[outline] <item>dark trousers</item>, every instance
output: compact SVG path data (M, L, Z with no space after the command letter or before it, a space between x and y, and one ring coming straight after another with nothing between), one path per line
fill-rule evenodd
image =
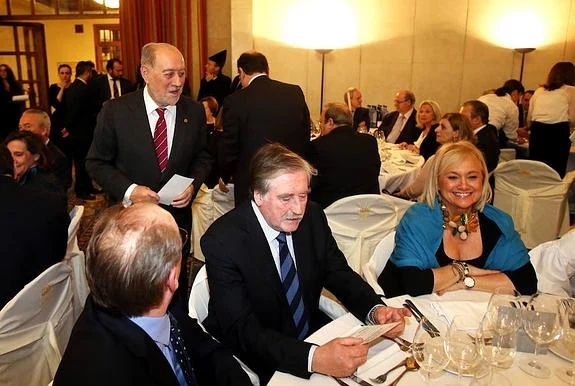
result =
M565 175L571 144L569 138L570 130L568 122L562 122L553 124L549 124L537 122L533 122L530 128L529 153L530 159L543 162L547 164L557 172L562 179Z
M85 159L92 141L81 138L73 141L73 157L75 173L75 177L74 190L76 194L88 194L93 191L93 187L90 176L88 174L85 165Z

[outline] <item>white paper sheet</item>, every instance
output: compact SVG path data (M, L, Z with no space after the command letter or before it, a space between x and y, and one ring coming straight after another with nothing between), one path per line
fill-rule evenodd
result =
M169 205L173 202L174 198L180 194L187 188L191 185L194 179L175 174L161 189L158 193L159 197L160 197L159 202L162 204Z

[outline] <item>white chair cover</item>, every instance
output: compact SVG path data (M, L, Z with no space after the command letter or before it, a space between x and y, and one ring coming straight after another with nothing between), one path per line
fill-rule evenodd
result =
M500 149L499 162L500 163L516 159L516 150L512 148L502 148L504 149Z
M372 287L377 294L381 296L385 296L384 292L377 280L377 279L383 270L395 246L395 231L391 231L380 241L370 259L362 268L363 275L368 284Z
M527 248L533 248L541 243L555 239L565 233L569 227L569 211L567 199L567 193L575 177L575 172L569 172L562 181L558 174L551 168L545 164L537 161L523 160L512 160L498 165L494 172L495 178L495 190L494 205L511 215L515 226Z
M229 211L234 208L235 204L234 197L234 186L235 185L231 184L226 185L229 190L227 193L220 190L219 187L215 187L212 192L213 204L213 208L214 212L213 219L214 221Z
M45 385L52 381L66 346L75 321L72 300L74 296L71 275L71 268L66 264L62 262L50 267L22 289L0 312L0 384L8 386L35 385Z
M338 200L325 209L326 216L333 235L339 247L346 257L351 268L357 272L361 273L361 268L371 257L377 245L390 231L394 230L407 209L413 202L386 195L373 195L367 194L348 197Z
M537 274L538 282L538 290L547 293L570 297L575 293L573 288L575 276L575 229L562 236L561 239L547 242L537 246L529 252L531 260Z
M213 213L212 189L207 188L206 184L202 184L201 188L192 203L192 250L195 258L201 261L205 261L205 258L201 250L200 244L200 240L202 236L214 220Z
M75 206L70 213L71 221L68 230L68 245L66 255L64 261L69 265L72 270L72 283L74 290L74 298L73 302L75 319L77 319L81 313L84 307L85 301L90 291L87 284L86 275L85 255L83 251L81 251L78 245L77 236L80 222L84 212L84 206Z

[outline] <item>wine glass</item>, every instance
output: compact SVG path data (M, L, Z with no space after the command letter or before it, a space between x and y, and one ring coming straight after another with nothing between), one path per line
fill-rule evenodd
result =
M412 352L415 359L419 365L425 379L426 385L428 385L432 374L436 374L442 371L449 363L449 358L445 351L445 340L449 326L445 320L441 318L432 317L430 318L422 317L416 330L412 346ZM426 326L429 322L439 330L439 335L430 333Z
M531 375L538 378L549 378L551 374L550 369L538 360L538 349L541 344L549 344L561 336L562 331L558 308L559 298L555 296L539 292L532 296L527 306L527 309L523 311L523 326L526 333L535 343L534 357L530 359L526 359L519 362L519 366L522 370Z
M479 358L479 354L475 342L477 331L479 326L477 321L472 315L455 315L447 332L447 338L445 342L445 349L449 358L457 366L458 384L461 383L462 376L464 372L471 369L476 365Z
M492 294L488 304L487 313L492 318L492 322L495 323L499 333L504 334L517 331L521 325L521 311L522 307L521 298L522 295L516 290L503 287L497 287Z
M496 311L488 311L482 320L476 336L476 342L479 352L480 357L489 364L489 376L475 383L477 385L510 385L509 380L502 375L495 372L495 367L505 363L511 363L516 354L517 344L517 329L501 328L501 324L498 320L502 315Z
M572 367L562 367L556 370L555 373L561 380L571 385L575 385L575 299L570 298L568 299L561 299L559 306L559 314L561 323L563 330L563 334L561 338L564 347L565 347L572 358L573 362Z

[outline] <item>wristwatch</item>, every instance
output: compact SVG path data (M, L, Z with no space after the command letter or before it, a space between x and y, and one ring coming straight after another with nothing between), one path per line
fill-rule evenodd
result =
M471 276L465 276L463 280L464 286L465 284L466 289L471 289L474 287L476 283L475 279Z

